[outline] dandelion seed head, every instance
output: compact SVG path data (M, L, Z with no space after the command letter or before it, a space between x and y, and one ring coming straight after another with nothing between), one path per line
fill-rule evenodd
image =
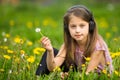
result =
M41 33L41 29L40 28L36 28L35 30L38 34L39 32L42 37L45 36Z
M40 28L36 28L35 30L36 32L40 32L42 30Z

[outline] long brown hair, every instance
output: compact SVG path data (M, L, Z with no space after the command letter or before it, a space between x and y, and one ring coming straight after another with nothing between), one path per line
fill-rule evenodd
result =
M85 57L89 57L94 50L98 35L96 24L93 17L92 13L84 6L76 5L78 6L74 6L69 9L68 10L64 16L64 41L67 55L66 53L66 62L68 65L69 66L73 63L74 65L74 55L76 48L76 41L71 37L68 27L71 15L75 15L74 16L82 18L84 20L89 23L89 31L88 38L85 51L84 54Z

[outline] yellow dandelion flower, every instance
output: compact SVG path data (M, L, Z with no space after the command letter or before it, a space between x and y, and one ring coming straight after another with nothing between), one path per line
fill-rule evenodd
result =
M36 47L38 48L33 49L33 53L36 54L40 54L40 52L44 52L45 50L46 49L42 48Z
M14 40L15 43L20 43L20 39L21 40L19 37L15 37Z
M73 69L73 65L72 66L71 64L70 69Z
M113 60L115 58L115 54L112 54L111 57Z
M8 53L13 54L15 52L13 51L8 49L7 52Z
M0 72L4 72L4 69L0 69Z
M120 52L118 52L118 56L120 56Z
M25 54L25 51L24 50L20 50L21 55L22 54Z
M43 25L46 26L49 24L49 20L48 19L44 19L46 20L43 20Z
M44 52L46 50L43 48L39 48L39 51Z
M16 56L15 61L16 63L20 63L20 59L17 57Z
M6 34L5 37L8 38L10 37L10 34Z
M9 26L14 26L15 24L14 20L10 20L9 24L11 25Z
M120 56L120 52L116 52L115 55L116 57Z
M99 69L97 68L99 67L95 67L95 70Z
M108 23L105 18L101 18L100 21L101 28L108 28Z
M7 50L8 48L8 46L3 46L3 49Z
M29 56L31 57L27 58L27 61L31 63L33 63L35 61L35 57L33 56Z
M118 76L119 75L118 71L115 70L114 73Z
M61 71L61 70L60 66L57 70L57 71Z
M56 66L53 70L53 72L57 71L61 71L60 67Z
M107 32L106 34L106 38L109 39L111 37L111 33Z
M84 59L89 62L91 58L90 57L88 57L86 58Z
M118 38L115 38L112 40L117 41L118 41Z
M28 24L26 24L28 28L32 28L33 27L33 23L30 21L28 22L26 23Z
M11 60L11 57L7 55L3 55L4 58L9 60L10 58Z
M110 62L107 62L107 66L111 65L110 64Z
M22 44L24 43L23 39L19 38L20 37L15 37L14 40L15 43Z
M27 44L27 46L32 46L34 44L30 41L28 41Z
M107 74L108 77L110 77L110 74Z
M23 44L24 42L24 40L22 38L20 41L20 44Z
M85 64L82 64L82 67L85 67Z
M105 69L101 71L104 72L102 73L107 74L107 71Z

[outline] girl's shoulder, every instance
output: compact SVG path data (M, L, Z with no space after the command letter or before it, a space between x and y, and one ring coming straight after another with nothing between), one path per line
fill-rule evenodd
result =
M96 50L106 50L107 49L107 45L105 41L104 41L102 37L99 37L96 42L95 49Z
M65 45L64 42L61 46L62 49L65 49Z

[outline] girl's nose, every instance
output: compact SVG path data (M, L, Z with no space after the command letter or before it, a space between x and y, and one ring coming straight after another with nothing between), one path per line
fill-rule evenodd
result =
M77 33L81 32L81 31L80 27L76 27L76 31Z

